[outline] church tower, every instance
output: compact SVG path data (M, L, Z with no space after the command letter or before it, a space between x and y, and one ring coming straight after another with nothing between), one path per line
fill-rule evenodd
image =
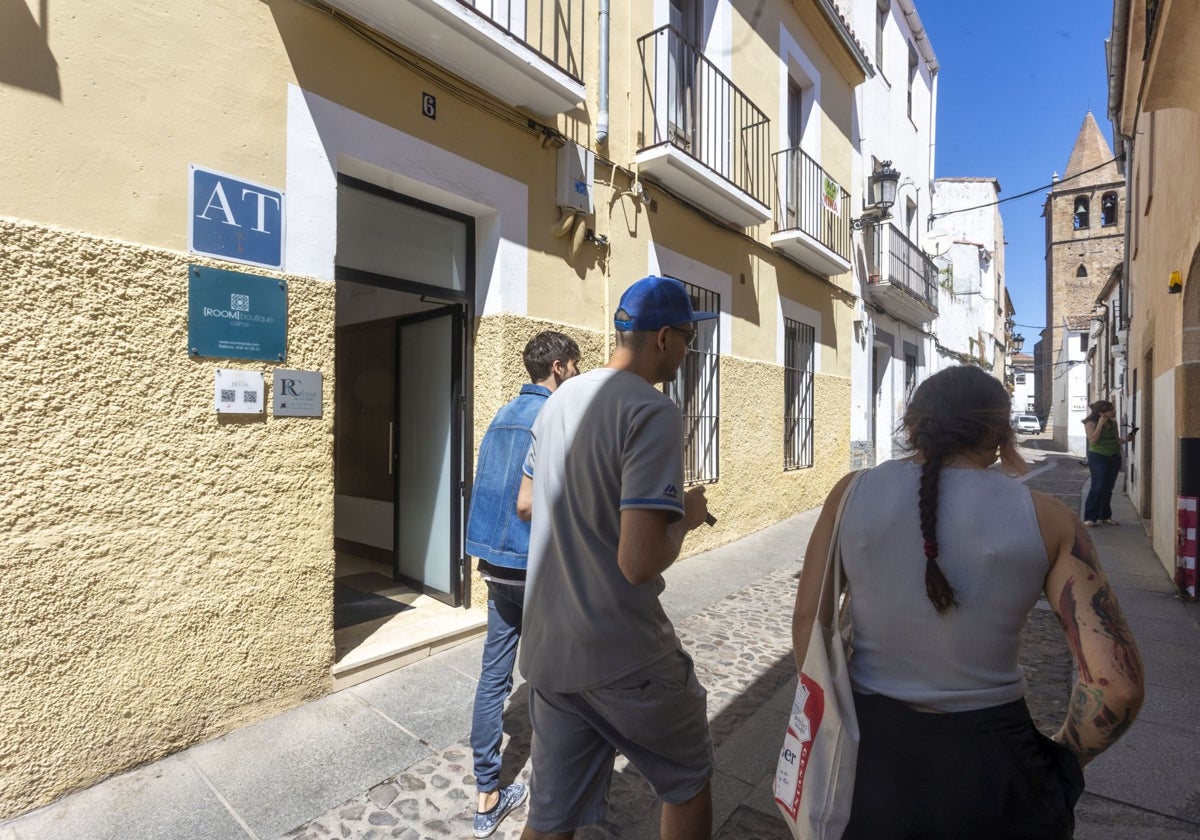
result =
M1043 211L1046 234L1046 322L1038 378L1037 399L1039 414L1054 413L1055 439L1067 445L1066 436L1082 435L1082 424L1072 421L1078 409L1080 397L1086 402L1086 376L1078 360L1086 355L1086 343L1096 299L1115 268L1123 263L1125 222L1125 182L1107 142L1090 111L1085 116L1063 177L1054 184L1046 199ZM1079 348L1068 342L1079 342Z

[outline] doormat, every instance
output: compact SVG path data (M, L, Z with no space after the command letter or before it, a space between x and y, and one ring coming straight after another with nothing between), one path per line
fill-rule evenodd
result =
M353 588L335 579L334 586L334 608L335 630L391 616L413 608L408 604L369 592L364 592Z

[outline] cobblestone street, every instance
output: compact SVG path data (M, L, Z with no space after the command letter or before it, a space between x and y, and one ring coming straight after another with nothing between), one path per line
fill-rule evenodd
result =
M236 840L437 840L472 836L474 784L468 734L482 643L477 639L363 684L326 697L94 786L0 827L0 840ZM795 671L790 649L790 615L800 558L816 518L815 509L679 563L667 571L663 602L709 693L710 724L715 747L714 836L718 840L788 840L771 795L775 761L794 691ZM1087 788L1077 806L1077 840L1178 840L1200 836L1200 786L1193 771L1200 741L1191 712L1200 696L1200 629L1194 604L1183 604L1148 541L1126 496L1114 496L1114 511L1127 527L1096 529L1093 534L1104 566L1133 629L1146 664L1147 692L1142 714L1119 743L1086 768ZM1042 602L1031 612L1020 654L1028 679L1028 704L1039 729L1051 735L1063 722L1072 678L1071 658L1054 613ZM576 834L582 840L650 840L658 836L658 807L649 786L620 758L615 769L607 819ZM1028 486L1058 496L1075 510L1088 473L1078 458L1046 449L1048 440L1027 439ZM526 686L519 681L505 712L504 783L528 779L530 743ZM521 806L495 832L497 840L515 840L522 830L528 806ZM405 739L403 752L379 744L397 733Z
M680 637L695 659L698 675L709 692L710 723L717 757L717 775L714 781L715 836L724 840L784 840L789 836L776 816L771 790L776 744L784 728L796 677L787 633L796 572L783 568L676 624ZM461 838L470 835L473 793L470 747L466 738L360 796L284 836L290 840ZM1071 658L1056 616L1043 601L1030 617L1021 648L1029 684L1028 703L1040 730L1052 735L1063 721L1072 680ZM619 758L613 784L608 818L601 824L576 833L581 840L629 840L657 837L658 809L652 791L636 770ZM1057 496L1076 509L1086 472L1076 458L1030 451L1032 466L1028 486ZM506 710L505 769L520 766L516 779L528 782L529 733L526 686L520 686ZM493 835L500 840L519 837L528 806L523 805Z

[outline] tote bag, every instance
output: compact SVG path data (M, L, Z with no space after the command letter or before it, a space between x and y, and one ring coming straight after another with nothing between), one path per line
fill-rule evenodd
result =
M848 671L849 635L847 600L842 609L834 611L831 628L823 627L818 616L814 622L778 762L774 787L775 801L796 840L838 840L849 821L858 752L859 732ZM861 473L853 478L842 497L835 520L820 592L824 595L826 581L832 575L834 598L841 592L842 569L839 540L843 512Z

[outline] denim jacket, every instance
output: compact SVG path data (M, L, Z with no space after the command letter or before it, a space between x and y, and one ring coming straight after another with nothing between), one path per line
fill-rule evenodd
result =
M518 396L501 408L490 425L481 443L466 532L466 552L481 559L480 570L487 571L489 566L520 570L519 579L523 579L527 563L530 529L529 523L519 520L516 511L517 498L522 476L522 467L532 441L531 427L551 391L543 386L528 383L521 388Z

